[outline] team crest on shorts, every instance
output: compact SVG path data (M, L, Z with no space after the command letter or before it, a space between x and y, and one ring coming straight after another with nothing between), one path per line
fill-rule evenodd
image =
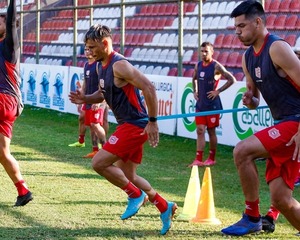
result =
M115 136L111 136L108 141L110 144L116 144L116 143L118 140L119 139Z
M217 122L216 121L216 118L212 118L209 120L213 123Z
M269 136L273 139L275 139L281 136L281 135L278 129L274 128L270 129L268 132Z

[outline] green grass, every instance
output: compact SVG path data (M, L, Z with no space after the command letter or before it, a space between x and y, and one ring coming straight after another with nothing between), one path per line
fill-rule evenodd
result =
M91 150L89 137L85 148L71 148L67 145L77 140L77 116L54 111L26 106L22 116L16 121L11 149L13 154L20 163L23 176L34 195L34 200L25 207L12 208L16 197L16 190L3 169L0 170L0 184L1 188L0 201L0 239L139 239L219 239L224 238L220 233L220 229L239 219L244 208L244 202L236 170L232 158L232 147L219 145L217 154L218 164L211 169L216 217L223 223L219 225L201 224L175 220L169 233L165 236L160 236L161 223L159 219L159 213L153 205L149 204L142 208L137 215L127 221L121 221L120 216L126 207L127 197L124 192L108 183L105 179L98 175L91 169L90 161L81 157ZM193 159L195 155L195 140L169 136L161 134L160 145L154 149L146 144L143 164L138 168L138 173L147 179L158 192L169 200L176 201L179 207L177 215L181 213L187 189L191 171L187 166ZM293 239L296 232L281 215L274 234L261 234L243 238L250 239ZM257 162L261 180L261 207L262 213L266 212L269 205L269 192L264 180L265 162ZM300 199L299 189L295 189L295 197ZM204 170L200 169L199 174L201 184ZM110 132L114 130L115 125L110 124Z

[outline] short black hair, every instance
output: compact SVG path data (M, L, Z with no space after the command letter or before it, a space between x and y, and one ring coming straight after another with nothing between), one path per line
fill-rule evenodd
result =
M99 24L95 24L90 27L90 28L86 33L84 37L84 43L85 43L90 39L94 41L100 41L104 38L107 37L112 38L111 31L111 29L107 26Z
M255 0L246 0L239 4L232 12L230 16L232 19L241 15L245 15L245 18L248 19L258 16L264 20L265 23L266 18L264 9L260 2L259 2Z
M209 42L203 42L201 45L201 47L207 47L207 46L211 47L212 50L213 48L213 44Z

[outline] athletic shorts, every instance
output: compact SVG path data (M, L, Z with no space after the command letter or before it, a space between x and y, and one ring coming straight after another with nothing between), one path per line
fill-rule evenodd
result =
M214 114L216 115L199 116L197 116L195 117L196 125L204 125L208 127L206 128L214 128L219 126L220 114Z
M286 121L265 129L254 134L260 141L268 152L270 156L267 161L266 170L266 179L267 183L281 176L290 189L294 190L294 183L299 173L300 163L296 160L291 160L295 149L295 143L290 146L285 146L297 132L299 126L299 122L291 121Z
M88 109L83 111L85 111L85 116L84 123L86 126L90 126L93 122L95 124L99 123L102 127L103 124L104 110L103 108L100 108L96 110Z
M141 135L141 133L145 130L142 128L128 123L124 123L124 124L117 126L116 130L110 137L106 143L103 147L103 149L119 157L125 162L129 160L135 163L139 164L142 162L143 150L143 146L145 142L146 142L148 138L147 134Z
M17 99L11 95L0 93L0 133L7 137L11 139L12 137L12 132L14 121L15 121L17 117L16 117L18 105Z

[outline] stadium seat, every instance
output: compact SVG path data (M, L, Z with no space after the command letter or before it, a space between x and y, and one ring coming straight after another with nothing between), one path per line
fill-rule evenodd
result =
M160 72L160 75L167 76L170 70L170 67L166 66L167 67L163 67Z
M153 69L152 74L155 75L160 75L161 69L162 71L162 66L157 66Z
M290 34L285 37L285 41L287 41L292 47L295 46L296 41L297 37L297 35L295 34Z
M153 41L154 33L148 33L147 35L146 33L145 41L144 39L143 45L146 45L152 42Z
M206 1L203 5L202 7L203 15L209 14L209 10L211 5L211 2Z
M162 49L158 48L156 48L152 54L152 56L150 60L150 62L159 62L160 55L162 51Z
M280 10L279 11L280 7L279 9L281 1L282 0L272 0L271 4L270 2L269 11L272 12L279 12Z
M135 48L132 52L130 58L130 59L135 60L138 58L138 55L141 50L140 48Z
M298 18L298 16L296 14L292 14L290 15L286 18L285 25L286 29L290 29L292 30L296 29L296 25Z
M300 49L300 36L299 36L296 41L295 46L297 49Z
M236 67L241 68L242 68L242 62L243 54L239 54L236 64Z
M193 50L188 50L184 52L182 60L183 64L188 64L191 60L191 58L194 52Z
M143 45L149 46L147 45L151 46L149 45L154 46L158 46L159 40L162 34L160 33L156 33L153 37L152 42L150 43L146 43Z
M124 54L124 55L126 58L130 58L132 53L134 49L135 48L129 47L125 49Z
M163 33L159 39L158 46L165 46L167 38L168 38L169 34L168 33L164 33L164 35Z
M235 6L236 2L235 1L231 1L229 2L228 2L224 11L224 14L228 14L227 15L231 14L231 13Z
M144 72L146 74L152 74L154 67L155 66L151 65L149 67L148 65Z
M264 9L266 13L269 12L270 4L272 0L265 0L265 2Z
M216 30L214 29L218 29L221 18L220 16L217 16L213 18L210 25L209 29Z
M186 46L194 48L198 48L198 33L194 33L194 35L193 33L189 39L189 41ZM202 38L202 42L205 41L206 37L205 39L203 39ZM203 38L203 36L201 37ZM207 34L206 35L207 37Z
M144 61L145 55L147 51L147 48L142 48L139 52L136 59L134 60L139 61Z
M177 76L178 75L178 71L177 67L173 67L175 68L171 68L168 73L168 76Z
M167 57L169 53L169 49L163 49L160 54L159 59L158 57L158 62L165 62Z
M210 29L212 20L214 19L212 18L214 17L210 16L206 18L205 17L203 22L202 20L202 26L203 30L207 30ZM177 26L178 28L178 25Z
M198 55L198 51L194 51L190 61L189 64L194 65L199 61Z
M226 63L227 65L227 61L229 54L229 52L228 51L224 51L223 53L222 51L218 57L218 59L217 59L222 65L227 66Z
M289 7L290 7L291 0L282 0L279 7L281 13L282 12L288 12L290 11Z
M161 28L163 28L162 24L161 26L160 24L161 18L159 17L155 17L153 18L152 18L148 21L150 22L146 22L146 26L144 26L148 29L152 29L153 30Z
M225 48L230 48L232 47L232 43L235 36L234 34L228 34L224 36L222 46Z
M220 51L216 50L214 50L213 57L213 59L218 60L220 53Z
M221 18L217 27L219 29L226 29L228 26L228 22L230 18L230 17L226 15L226 16L221 17Z
M183 42L184 46L186 43L188 45L190 41L191 35L192 37L191 33L188 33L184 35L183 38Z
M147 50L145 54L145 56L143 60L145 62L149 62L150 60L151 58L152 60L152 56L154 52L154 48L151 48L147 49Z
M216 34L214 33L213 33L209 35L208 36L206 40L206 41L211 43L214 44L216 38Z
M286 15L281 15L277 16L274 22L274 25L275 29L279 29L280 30L285 29L285 27Z
M298 12L299 14L300 10L300 1L298 0L291 0L290 6L289 7L291 12Z
M194 73L194 68L190 68L186 70L185 70L183 74L183 78L184 77L192 78Z
M186 29L192 30L194 29L198 29L198 26L196 24L198 17L193 17L189 18L189 19L187 23Z
M175 40L176 34L174 33L172 33L168 35L165 42L164 46L171 47L173 46L174 38Z
M300 17L298 17L298 19L295 25L295 28L296 30L300 30Z
M237 62L239 54L239 52L231 52L228 57L226 64L228 67L235 67L237 66Z
M137 45L133 43L133 38L135 34L128 34L126 35L125 36L125 44L132 45Z
M218 34L216 38L214 43L213 44L215 48L222 48L223 38L224 40L225 34L221 33L219 34Z
M168 53L166 57L165 62L170 63L177 63L178 61L178 53L177 49L171 49Z
M218 14L217 9L218 11L219 2L213 2L210 6L209 10L209 14L211 15Z
M232 44L231 44L233 48L243 48L243 45L236 35L235 35L232 41Z
M271 14L267 16L266 21L266 27L269 29L273 29L274 27L274 22L276 18L276 15L275 14Z
M143 74L144 73L147 67L146 65L142 65L139 67L139 72L140 70Z

